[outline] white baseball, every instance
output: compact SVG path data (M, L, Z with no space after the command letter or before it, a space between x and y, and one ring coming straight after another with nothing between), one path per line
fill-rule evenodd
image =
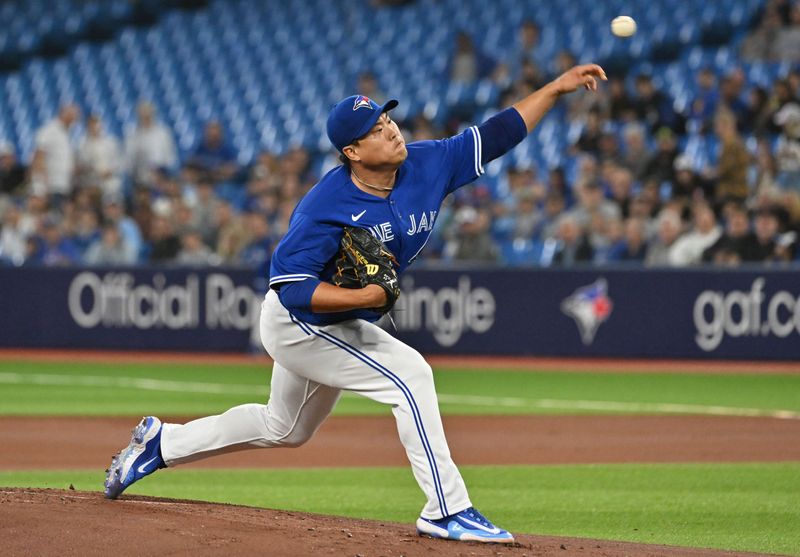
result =
M630 37L636 32L637 28L635 20L629 16L618 16L611 21L611 31L615 36L622 37Z

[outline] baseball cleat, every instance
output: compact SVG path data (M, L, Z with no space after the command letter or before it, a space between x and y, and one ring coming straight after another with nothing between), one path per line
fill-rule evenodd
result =
M161 422L157 417L145 417L133 430L129 445L112 458L112 462L106 473L106 478L104 484L104 493L106 498L115 499L130 485L165 465L160 453Z
M419 535L460 541L473 541L489 543L514 543L514 536L507 531L495 526L474 507L471 507L455 514L438 520L432 520L420 517L417 521L416 525Z

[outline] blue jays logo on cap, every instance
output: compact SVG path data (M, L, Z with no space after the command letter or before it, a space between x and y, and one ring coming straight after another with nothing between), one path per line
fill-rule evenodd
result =
M398 102L392 99L381 105L363 95L352 95L335 104L329 114L327 122L327 134L331 142L340 152L347 146L368 133L378 120L382 114L396 107Z
M371 101L368 97L364 96L356 96L353 108L354 111L360 108L372 108Z

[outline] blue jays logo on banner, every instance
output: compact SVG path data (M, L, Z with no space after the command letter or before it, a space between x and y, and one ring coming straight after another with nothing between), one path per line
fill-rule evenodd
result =
M355 101L353 109L354 111L360 108L372 108L369 97L363 96L358 96Z
M608 287L605 278L600 278L592 284L578 289L561 303L561 308L564 313L575 320L580 332L582 342L587 346L592 343L600 325L609 318L613 308L613 303L607 294Z

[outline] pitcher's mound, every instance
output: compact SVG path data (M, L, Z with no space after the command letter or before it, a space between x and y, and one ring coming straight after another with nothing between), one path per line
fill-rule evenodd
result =
M101 493L66 490L19 488L0 488L0 535L3 556L41 556L92 555L139 556L190 555L194 557L213 555L260 555L296 557L305 555L364 556L527 556L531 557L604 556L665 556L684 557L744 555L714 551L584 539L521 535L514 546L488 545L418 538L413 525L327 516L212 503L125 495L118 501L105 500Z

